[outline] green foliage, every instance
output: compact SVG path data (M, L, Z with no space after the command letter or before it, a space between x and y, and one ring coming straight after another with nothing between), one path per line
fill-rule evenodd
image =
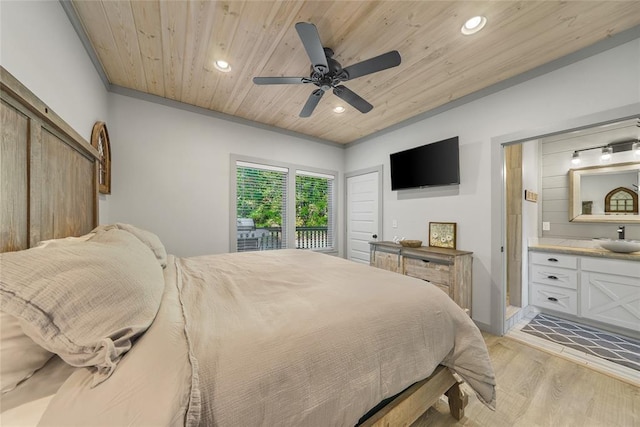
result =
M286 209L283 198L282 192L286 185L286 176L281 172L242 167L237 167L237 218L252 218L258 228L281 227ZM300 175L296 177L296 227L328 227L329 185L327 179Z
M252 218L257 228L274 227L280 227L282 224L283 213L285 209L282 193L282 188L286 185L285 177L281 172L255 169L251 168L237 167L237 218Z
M296 227L326 227L328 224L328 201L329 191L327 179L300 175L296 177Z

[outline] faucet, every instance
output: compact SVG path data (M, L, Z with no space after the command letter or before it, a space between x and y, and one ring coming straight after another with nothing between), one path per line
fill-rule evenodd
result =
M619 226L617 230L618 235L618 239L620 240L624 240L625 238L625 226Z

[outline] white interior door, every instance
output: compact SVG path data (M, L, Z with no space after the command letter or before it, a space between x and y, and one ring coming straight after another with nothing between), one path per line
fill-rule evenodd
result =
M376 239L380 233L379 224L380 226L379 214L380 190L379 186L380 170L346 177L347 195L347 258L354 261L369 264L370 258L369 242Z

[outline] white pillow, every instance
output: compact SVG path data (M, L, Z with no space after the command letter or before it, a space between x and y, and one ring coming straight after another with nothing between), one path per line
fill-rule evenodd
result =
M158 236L151 232L129 224L121 223L114 223L116 224L101 225L95 228L92 232L104 231L116 228L129 232L150 248L156 257L162 268L166 268L167 258L167 253L165 248Z
M83 242L88 240L95 235L95 232L91 232L84 235L76 237L68 237L56 239L52 239L40 241L34 248L42 248L49 247L55 245L72 243L77 242L75 243Z
M54 355L37 344L24 333L17 318L1 311L0 316L0 387L3 394L14 389L20 382L30 377L34 372L42 367Z
M156 316L164 288L164 280L162 270L153 252L131 233L116 228L98 232L86 242L75 242L0 254L0 306L1 310L18 318L24 332L38 344L51 352L55 353L72 366L97 368L93 385L100 383L110 376L123 354L130 349L135 338L146 330Z

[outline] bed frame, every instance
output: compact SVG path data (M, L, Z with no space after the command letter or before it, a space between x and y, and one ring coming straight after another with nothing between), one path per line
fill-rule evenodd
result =
M0 66L1 107L0 174L0 252L28 249L42 240L82 235L92 230L98 223L98 152L72 128L6 70ZM467 403L467 395L460 389L460 381L455 378L448 368L439 365L430 377L413 385L401 393L363 422L361 426L408 426L438 401L443 394L447 394L451 413L458 420L464 416L464 408Z
M31 247L41 240L82 235L93 229L98 223L97 177L98 165L98 152L72 128L6 70L0 66L1 107L0 174L0 252L25 249Z

